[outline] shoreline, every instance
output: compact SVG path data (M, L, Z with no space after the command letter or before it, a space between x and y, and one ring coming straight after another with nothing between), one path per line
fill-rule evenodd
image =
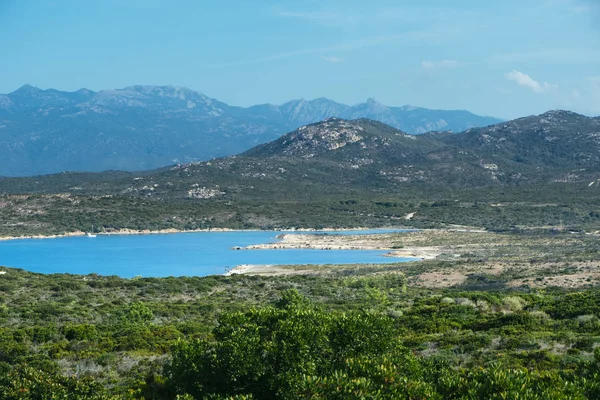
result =
M226 271L222 276L243 275L287 275L295 275L305 273L311 273L310 266L319 266L325 264L307 264L302 266L309 266L309 268L294 270L288 270L281 267L300 267L301 266L291 264L240 264ZM424 248L413 248L414 252L401 252L391 251L382 255L382 257L408 259L404 261L397 261L400 263L417 262L427 260L435 259L440 253ZM345 264L330 264L336 266L341 266ZM378 264L380 263L368 263L363 265ZM363 249L367 251L372 249Z
M343 250L367 250L384 251L381 257L410 259L405 262L414 262L434 259L441 255L444 251L440 246L412 246L399 248L395 247L388 241L372 237L378 234L354 236L333 235L326 237L308 233L295 235L291 234L284 234L277 237L278 241L269 243L257 244L235 249L241 251L264 250L291 249ZM282 274L299 273L276 269L279 265L241 264L227 271L224 275L228 276L249 274L253 275L270 274Z
M369 228L365 227L345 228L333 228L329 227L321 229L311 228L292 228L285 229L244 229L222 228L207 228L192 230L183 230L172 228L157 230L142 230L122 229L109 232L99 232L94 234L98 236L125 235L141 235L164 234L190 233L213 232L281 232L285 233L302 232L332 232L355 231L373 230L402 229L412 229L403 227L387 227ZM45 235L0 236L0 242L13 240L46 239L54 239L72 237L85 237L87 233L83 231L75 231L61 234Z
M382 234L350 235L346 236L340 235L335 235L324 237L317 234L305 233L307 234L283 234L277 236L278 241L252 245L234 249L239 250L265 250L288 249L343 250L364 250L387 251L383 256L390 257L423 259L435 259L441 252L441 248L434 246L420 246L398 247L387 238L378 237L374 238L373 236Z

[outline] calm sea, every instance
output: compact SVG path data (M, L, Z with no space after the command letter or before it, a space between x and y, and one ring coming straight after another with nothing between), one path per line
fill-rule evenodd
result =
M237 231L233 232L203 232L168 234L134 235L100 235L96 238L74 237L51 239L31 239L0 241L0 265L24 269L32 272L113 275L129 278L135 276L154 277L177 276L204 276L224 273L228 270L240 264L325 264L382 263L409 261L409 259L383 257L384 251L344 250L252 250L234 251L231 247L274 242L276 236L283 232L267 231ZM375 231L361 231L327 232L331 234L384 233L389 231L379 230Z

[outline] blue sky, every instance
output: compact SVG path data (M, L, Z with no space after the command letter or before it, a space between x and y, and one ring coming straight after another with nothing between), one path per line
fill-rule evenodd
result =
M231 104L245 106L262 103L281 103L291 99L325 97L354 105L371 97L387 105L411 104L430 108L467 109L480 114L509 118L541 113L549 109L564 108L591 115L600 115L600 0L425 0L417 1L385 0L87 0L0 0L0 93L11 92L26 83L41 87L73 91L83 87L95 90L118 88L135 84L169 84L188 87Z

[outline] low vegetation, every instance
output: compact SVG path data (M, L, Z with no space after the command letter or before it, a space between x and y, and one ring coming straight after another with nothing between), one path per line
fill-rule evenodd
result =
M572 237L568 234L483 234L429 232L400 235L395 239L409 246L481 245L478 254L396 265L317 267L301 275L121 279L117 277L37 274L0 267L0 397L8 399L152 399L235 398L239 399L334 398L422 399L513 398L591 399L599 396L600 300L595 280L574 288L523 280L521 285L508 285L522 273L510 268L496 275L467 274L468 269L480 265L484 270L502 258L507 265L530 265L540 278L547 272L539 269L554 257L563 261L557 272L583 262L596 263L595 236ZM468 279L448 285L423 285L423 275L463 270ZM557 243L544 260L542 250L549 239Z
M407 187L395 193L361 192L345 189L332 193L326 186L318 188L283 182L275 186L256 186L253 191L228 193L217 199L194 199L171 197L143 197L118 194L93 195L81 194L56 194L0 195L0 236L44 235L91 230L93 224L96 231L177 229L186 230L216 228L255 229L353 227L409 226L419 228L435 228L462 225L479 227L494 231L514 231L551 228L593 232L600 229L600 203L596 186L563 184L534 185L525 187L491 187L450 191L440 191L434 187L426 188Z

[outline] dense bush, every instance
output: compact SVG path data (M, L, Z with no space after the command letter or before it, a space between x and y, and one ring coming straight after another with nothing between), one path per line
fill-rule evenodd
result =
M582 380L572 373L509 368L498 365L469 369L452 367L443 361L418 357L401 345L393 319L381 315L356 312L344 313L326 312L303 301L296 292L286 294L293 300L280 302L277 308L266 308L224 315L214 331L214 339L182 342L175 346L171 363L167 367L168 383L176 393L191 395L195 398L225 398L231 396L250 396L257 399L293 399L297 398L328 399L366 398L379 399L582 399L597 387L598 380L595 375L592 381Z
M597 290L466 291L462 289L432 290L407 287L407 279L394 268L381 267L393 273L374 273L367 269L348 269L339 276L156 278L123 279L116 277L35 274L13 269L2 269L0 296L0 398L46 398L50 389L68 399L93 398L86 388L93 387L95 398L154 399L190 398L213 394L218 398L348 398L358 393L370 398L460 399L465 398L599 398L596 353L600 356L600 326ZM41 304L52 304L53 313L40 315Z

